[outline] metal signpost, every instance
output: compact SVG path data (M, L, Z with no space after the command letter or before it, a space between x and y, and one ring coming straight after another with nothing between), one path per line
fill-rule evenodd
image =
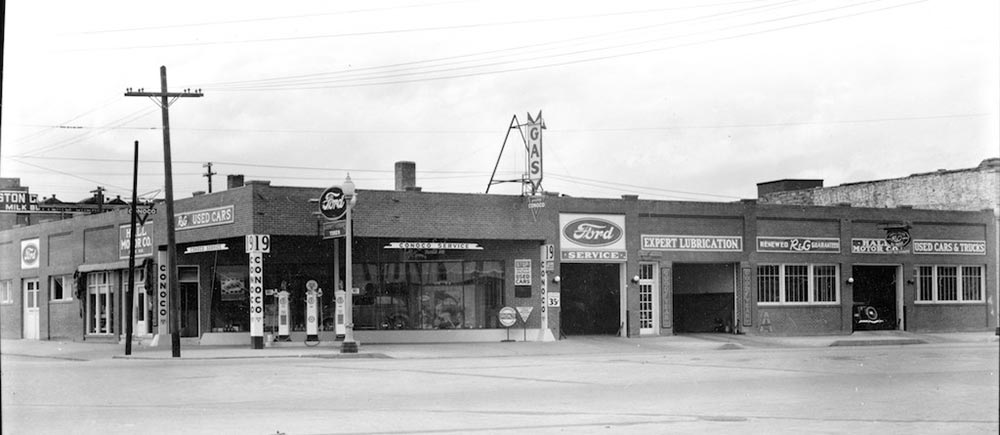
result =
M353 206L356 201L355 187L348 174L342 186L333 186L325 190L319 199L319 211L327 220L327 225L330 230L324 230L324 238L340 238L340 232L338 226L330 222L344 221L343 235L345 239L346 248L345 259L345 282L346 292L343 305L344 319L344 338L341 348L341 353L357 353L358 345L353 336L353 315L352 300L353 296L352 267L352 235L351 214ZM339 258L335 255L335 269L339 267Z
M270 235L246 235L246 252L249 256L249 268L250 328L251 344L253 349L264 349L264 330L263 254L270 252Z
M517 312L514 308L505 306L499 310L498 315L498 319L502 326L504 326L507 332L507 337L504 341L503 339L502 342L510 342L515 341L510 339L509 328L515 324L517 320Z

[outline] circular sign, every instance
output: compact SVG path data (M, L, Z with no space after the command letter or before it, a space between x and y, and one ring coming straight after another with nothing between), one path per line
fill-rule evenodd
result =
M894 247L902 249L909 245L911 241L911 237L908 230L905 228L891 228L887 230L886 241Z
M509 327L513 326L516 322L517 312L514 308L510 307L503 307L498 314L498 318L501 324L505 327Z
M307 280L306 286L307 290L312 291L314 291L318 289L318 285L317 281L313 280L309 280L308 282Z
M33 265L38 261L39 256L38 251L38 246L31 244L27 244L22 251L22 260L24 264Z
M343 190L338 186L333 186L325 190L320 197L319 202L319 209L321 214L329 220L340 220L345 214L347 210L347 202Z

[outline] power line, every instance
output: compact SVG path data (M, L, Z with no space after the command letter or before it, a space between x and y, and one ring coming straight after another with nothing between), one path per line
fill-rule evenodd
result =
M729 195L725 195L701 192L684 191L646 186L636 185L609 181L596 179L586 178L560 174L556 174L549 172L547 175L555 178L573 182L587 182L600 183L600 185L620 186L625 187L634 188L652 191L691 195L717 197L717 198L740 199L739 197Z
M82 34L92 34L113 33L158 30L177 28L203 27L208 26L240 24L268 21L294 20L304 18L314 18L326 16L344 15L351 14L401 9L418 8L434 6L455 3L462 3L462 1L450 1L446 2L442 2L423 4L398 6L379 8L360 9L322 13L316 13L270 17L249 18L245 19L216 21L209 21L197 23L193 23L139 27L78 32Z
M752 36L843 19L926 2L928 0L918 0L907 3L816 20L779 27L749 32L712 39L615 54L529 66L442 76L399 80L391 80L368 83L360 83L336 85L323 85L279 88L253 87L226 89L222 88L214 89L220 92L235 92L258 91L330 89L390 85L434 81L490 75L563 66L645 54L679 48L695 46ZM820 13L877 2L884 0L872 0L865 2L798 15L793 17ZM777 19L742 25L733 27L744 27L777 20L793 18L791 16ZM601 48L588 51L607 50L611 48Z
M515 20L486 23L478 23L447 26L439 26L371 31L318 35L296 36L288 37L199 42L117 47L77 49L65 51L93 51L126 50L204 46L230 45L258 43L283 42L301 40L324 39L365 36L452 30L542 23L557 21L566 21L616 16L644 14L673 10L706 7L701 5L693 6L651 9L564 17L539 18L523 20ZM748 1L763 1L761 0L744 0Z
M420 68L425 64L432 64L466 58L471 58L515 51L517 56L529 51L544 51L546 46L561 45L572 42L633 32L680 23L714 19L724 16L744 13L755 10L768 9L795 2L799 0L788 0L778 3L755 7L676 20L618 30L547 42L534 42L530 44L478 52L378 66L355 68L345 70L280 77L238 81L201 83L200 87L261 85L291 84L305 80L314 80L322 77L364 74L368 71L389 69L397 71L411 69ZM460 61L442 64L437 66L464 63L470 61ZM742 1L715 5L723 5L747 3L747 1ZM499 58L511 56L509 53L498 56L490 56L490 58ZM761 0L754 0L748 3L759 2Z
M572 133L654 131L694 129L764 128L769 127L790 127L794 126L854 124L911 121L974 118L993 116L993 113L981 112L975 113L886 117L857 119L819 121L797 121L762 123L704 124L695 124L664 126L626 127L561 128L551 127L547 129L547 134ZM326 130L264 129L189 128L171 128L175 131L242 133L318 134L497 134L497 129L487 130L382 130L330 129ZM114 130L159 130L159 127L99 127L76 125L78 126L60 126L75 129L89 129L96 128ZM43 125L29 125L39 127Z
M545 45L557 45L567 41L589 39L616 33L624 33L692 21L713 20L725 15L738 14L761 9L771 9L792 3L798 0L789 0L778 3L701 16L634 28L549 43L537 44L510 48L493 51L518 51L514 54L522 58L506 61L497 61L457 67L402 73L397 72L387 73L378 72L370 73L359 73L361 70L351 70L327 73L328 76L358 75L361 77L300 79L289 82L290 79L264 79L279 82L275 83L259 83L255 85L251 82L242 84L238 83L227 85L225 90L238 90L301 89L316 89L314 88L302 88L297 86L381 79L464 70L550 59L554 57L563 57L622 48L630 46L646 44L736 28L759 24L767 21L754 22L724 28L643 40L616 45L528 57L523 57L525 53L546 51ZM505 58L511 55L489 56L479 62ZM461 61L432 66L437 67L465 63L470 61ZM437 60L409 62L411 63L433 63ZM805 15L839 9L835 8L817 12L810 12ZM416 66L402 70L411 70L424 67ZM386 67L371 67L370 69L386 69ZM469 57L473 55L455 57Z

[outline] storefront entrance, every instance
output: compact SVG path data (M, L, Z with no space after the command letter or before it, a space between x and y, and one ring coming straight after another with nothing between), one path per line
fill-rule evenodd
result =
M180 299L180 333L181 337L199 337L199 278L197 266L180 266L178 269L178 275Z
M36 340L40 339L39 291L39 283L38 279L28 279L23 282L24 290L23 338L27 340Z
M579 264L563 263L561 271L561 298L560 327L563 334L568 335L624 335L623 320L621 316L621 266L617 264L583 263Z
M901 320L897 309L898 299L898 282L897 277L899 270L898 266L852 266L853 286L853 330L891 330L898 329Z
M674 263L672 280L673 298L673 319L674 331L680 333L733 332L736 279L736 264L692 264Z

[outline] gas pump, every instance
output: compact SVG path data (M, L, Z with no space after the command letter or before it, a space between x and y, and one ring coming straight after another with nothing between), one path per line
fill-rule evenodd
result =
M336 340L341 341L344 339L346 331L344 314L345 314L344 306L346 295L346 291L341 289L335 291L336 304L335 311L335 326Z
M309 280L306 284L307 291L306 292L306 342L319 342L318 334L319 314L319 302L318 298L322 296L322 290L318 288L318 283L314 280Z
M277 309L278 313L278 338L277 336L278 341L289 341L290 326L289 305L289 298L290 292L283 290L278 292L277 291L278 303Z

